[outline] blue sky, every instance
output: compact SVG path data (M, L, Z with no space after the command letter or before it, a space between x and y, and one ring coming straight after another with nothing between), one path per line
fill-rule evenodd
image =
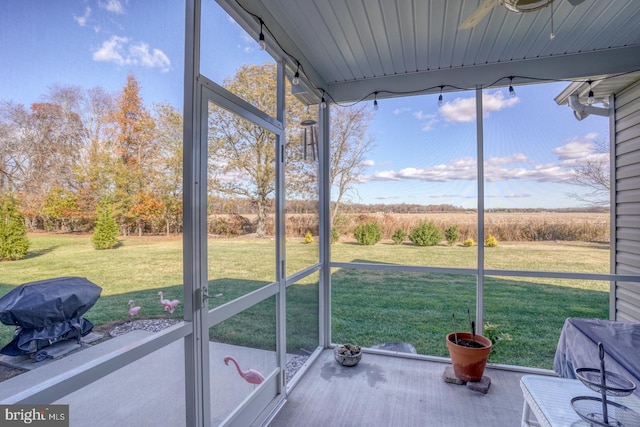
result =
M131 1L123 0L29 1L7 0L0 3L0 100L21 103L27 106L42 99L53 85L78 85L84 88L100 86L113 93L121 91L129 72L133 72L140 83L142 98L148 107L157 102L168 102L182 110L184 4L175 0ZM444 93L444 106L437 106L437 95L381 99L370 126L374 147L367 159L361 182L348 194L350 201L362 203L394 203L449 204L471 208L476 206L475 156L476 139L474 92ZM566 196L580 189L570 185L571 169L585 160L596 156L594 141L608 141L608 118L591 116L579 122L568 107L556 105L553 99L569 82L558 82L553 84L516 86L517 97L509 97L506 88L489 88L484 93L485 191L487 207L559 208L580 205ZM219 83L243 63L263 63L269 59L246 34L211 2L203 4L204 26L214 29L203 34L202 72Z

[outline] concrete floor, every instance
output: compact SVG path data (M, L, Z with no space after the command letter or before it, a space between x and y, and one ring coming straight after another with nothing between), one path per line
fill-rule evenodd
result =
M472 391L464 386L444 383L442 375L447 364L365 353L361 362L351 369L336 364L331 350L324 350L288 396L286 404L270 423L271 427L304 426L347 426L351 427L368 426L509 426L520 425L523 398L519 383L522 373L490 369L484 373L493 380L487 395ZM185 427L184 370L183 342L180 340L134 362L55 402L70 405L70 425L106 427L123 425ZM275 353L211 342L211 395L212 425L217 425L254 390L254 386L244 381L233 366L224 364L223 359L226 355L237 356L244 368L257 369L266 376L275 368ZM135 331L83 350L0 383L0 400L31 386L36 386L45 378L49 378L117 348L130 345L147 336L151 332Z
M130 425L134 426L175 427L185 426L184 343L179 340L120 369L52 403L69 405L71 426L85 427L89 426L104 427ZM250 368L256 369L266 377L276 368L276 353L267 351L212 342L210 348L212 425L218 425L257 387L241 378L233 364L225 365L223 358L228 355L235 357L240 363L243 370ZM0 400L18 393L30 387L35 387L44 380L53 377L116 349L131 345L152 333L137 330L76 352L57 360L50 360L30 371L0 383Z
M270 423L270 427L293 426L318 427L323 426L340 427L376 426L395 427L436 426L452 427L456 426L465 427L474 426L487 427L520 426L524 399L519 383L523 373L492 369L487 369L484 374L493 380L487 394L471 391L466 386L446 383L442 380L442 375L447 364L364 353L361 363L351 368L340 366L334 361L332 350L325 350L300 380L287 398L286 404Z

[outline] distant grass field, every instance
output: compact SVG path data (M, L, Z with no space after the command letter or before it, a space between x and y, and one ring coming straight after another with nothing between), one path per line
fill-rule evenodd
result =
M157 292L162 290L167 298L182 300L182 237L125 237L116 249L101 251L94 250L89 236L32 234L32 250L25 260L1 263L0 296L22 283L54 277L72 275L86 277L103 288L102 296L86 316L100 331L128 319L127 300L134 299L142 308L139 317L165 317ZM467 330L467 308L474 317L476 280L474 276L336 269L332 277L332 330L334 342L354 341L365 346L394 341L411 342L421 354L447 356L443 336L452 329L450 313L455 312L460 330ZM485 320L512 339L498 344L491 360L499 363L550 368L561 327L566 317L608 317L608 283L564 280L491 277L485 281ZM210 306L219 305L274 281L274 241L269 239L209 239L210 293L221 293L222 297L210 301ZM609 252L606 244L535 242L531 243L501 243L497 248L485 248L488 268L588 272L608 272ZM383 242L374 246L340 243L331 246L333 260L455 267L474 267L477 248L454 246L417 247L410 244L399 245ZM315 274L287 290L287 336L289 351L316 348L318 333L317 308L318 295L317 279ZM211 339L272 349L275 341L275 299L271 298L211 329ZM292 241L287 244L288 274L313 263L317 258L318 245ZM10 341L13 328L0 324L0 345ZM181 304L172 317L183 318Z

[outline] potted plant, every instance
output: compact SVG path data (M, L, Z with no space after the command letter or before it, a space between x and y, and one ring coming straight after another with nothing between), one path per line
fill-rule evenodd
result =
M350 367L356 365L361 359L362 355L362 351L360 346L348 343L336 346L334 350L334 357L337 362L342 365Z
M475 334L475 322L470 320L471 332L457 332L455 324L455 314L452 315L453 321L454 331L446 336L446 343L452 363L455 376L464 381L469 382L476 382L482 379L487 360L491 352L492 346L491 340L481 335Z

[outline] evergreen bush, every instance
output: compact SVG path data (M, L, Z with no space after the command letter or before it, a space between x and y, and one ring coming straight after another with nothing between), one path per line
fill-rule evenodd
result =
M112 249L118 242L117 238L119 234L118 227L114 217L113 217L111 205L107 200L98 206L97 213L97 219L92 237L92 241L96 249Z
M30 243L27 237L27 231L23 216L19 210L17 201L12 194L6 194L0 198L0 260L18 260L23 258L27 255Z
M452 225L447 228L444 230L445 237L449 245L452 246L459 240L460 236L457 225Z
M426 222L422 221L410 231L409 236L410 241L415 244L421 246L433 246L439 243L442 239L442 233L440 229L431 222Z
M314 240L312 235L310 231L307 231L304 236L304 243L308 244L313 243Z
M485 242L485 245L488 247L497 247L498 245L498 240L491 234L489 234Z
M334 227L331 228L330 235L330 243L333 244L338 242L340 237L340 232L339 228L334 226Z
M406 239L407 235L406 231L403 229L398 229L396 230L395 230L392 236L392 239L394 243L398 245L400 244Z
M366 222L359 225L355 228L354 235L359 244L366 245L373 245L379 242L382 238L382 228L380 224L375 221L369 221L371 222Z

